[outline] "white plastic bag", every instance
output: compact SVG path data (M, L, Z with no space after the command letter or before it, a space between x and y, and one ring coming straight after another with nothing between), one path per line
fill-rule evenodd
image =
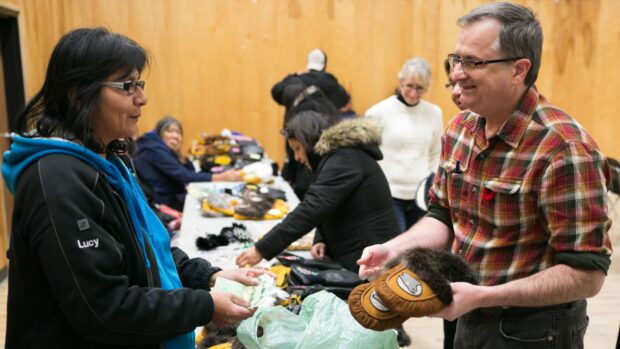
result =
M322 291L307 297L303 302L299 316L294 314L282 307L259 308L252 317L242 322L237 329L237 337L246 348L251 349L380 349L394 349L399 348L394 330L376 331L364 328L353 319L345 302L329 292Z

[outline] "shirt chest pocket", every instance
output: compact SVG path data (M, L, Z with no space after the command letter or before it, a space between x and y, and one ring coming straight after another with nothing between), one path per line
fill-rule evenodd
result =
M447 199L450 207L457 212L464 206L471 206L469 205L471 198L473 184L468 179L464 172L466 169L458 162L450 161L446 161L443 166L447 180Z
M495 179L483 181L478 201L481 206L479 212L482 218L493 224L497 228L514 228L522 222L522 217L529 215L530 210L524 206L526 203L522 201L523 191L522 181L518 179L504 179L497 178Z

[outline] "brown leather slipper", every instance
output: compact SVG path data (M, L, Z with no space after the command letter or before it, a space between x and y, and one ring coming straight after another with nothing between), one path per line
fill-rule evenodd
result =
M446 306L439 298L432 288L415 273L408 269L406 265L399 264L386 272L374 282L377 294L383 301L385 305L400 315L407 317L423 317L434 313L442 309Z
M363 284L355 287L348 297L348 303L351 314L363 327L370 329L379 331L399 327L408 317L402 316L388 308L377 294L375 288L375 282Z

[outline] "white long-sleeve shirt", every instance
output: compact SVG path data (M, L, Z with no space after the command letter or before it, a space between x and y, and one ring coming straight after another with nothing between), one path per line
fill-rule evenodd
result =
M365 116L379 122L382 128L382 143L380 147L384 157L379 163L389 183L392 197L404 200L411 200L415 198L415 193L418 186L430 173L437 171L441 147L441 136L443 129L442 111L438 106L423 100L414 106L408 106L398 100L396 96L391 96L373 106L366 112Z

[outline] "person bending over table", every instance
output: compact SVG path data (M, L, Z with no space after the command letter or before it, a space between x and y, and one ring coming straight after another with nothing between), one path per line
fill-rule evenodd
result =
M239 266L254 265L264 258L268 260L280 253L290 244L317 227L311 252L313 258L321 260L330 258L340 263L347 269L357 272L358 268L356 262L365 247L389 240L400 232L393 209L388 183L377 162L382 156L378 146L381 139L381 131L374 122L364 119L348 119L334 125L335 119L313 111L304 111L293 116L282 132L294 152L296 159L316 176L299 205L252 247L243 252L235 261Z

